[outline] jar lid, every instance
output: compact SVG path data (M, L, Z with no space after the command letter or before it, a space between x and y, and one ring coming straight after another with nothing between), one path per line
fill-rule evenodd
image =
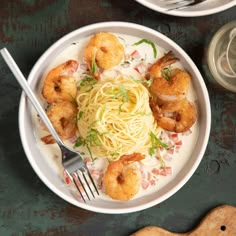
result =
M224 75L220 72L220 68L217 65L219 58L223 56L221 55L226 52L228 43L229 41L229 37L230 33L233 28L236 28L236 20L235 20L221 27L214 35L210 43L208 48L207 59L208 65L211 72L211 73L216 81L222 86L227 89L231 91L236 92L236 78L229 77Z

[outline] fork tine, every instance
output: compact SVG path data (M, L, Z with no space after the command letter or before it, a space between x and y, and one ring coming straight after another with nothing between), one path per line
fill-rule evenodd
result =
M85 168L88 175L93 185L93 186L99 196L99 192L93 179L90 173L90 172L87 167L83 167Z
M205 0L180 0L177 2L170 3L170 1L168 0L162 0L167 2L166 6L174 6L171 8L167 9L167 11L176 10L184 9L192 6L197 5L201 3L207 1Z
M86 202L82 193L79 187L77 182L78 176L76 173L74 173L71 175L75 186L76 186L77 189L80 194L80 195L82 198L85 204Z
M76 175L84 191L85 192L88 199L91 200L87 191L84 185L84 184L81 179L79 175L76 173ZM83 174L84 173L80 170L78 171L82 172L82 176ZM87 181L86 180L86 182L87 182ZM87 183L87 185L88 185L88 184Z
M182 5L185 4L187 5L192 3L194 1L192 0L180 0L176 2L169 2L165 5L168 6Z
M81 168L81 170L80 170L87 185L93 197L95 198L94 194L91 188L89 183L88 182L86 177L84 173L86 170L85 168ZM89 172L87 169L87 174Z
M196 4L193 2L191 3L189 3L184 5L178 6L171 8L167 9L167 11L178 10L184 9L194 5Z

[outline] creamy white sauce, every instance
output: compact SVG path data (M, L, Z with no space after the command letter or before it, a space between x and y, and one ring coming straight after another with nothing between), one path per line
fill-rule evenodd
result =
M140 189L139 193L134 197L136 198L150 193L156 191L164 186L176 177L177 174L182 170L192 153L197 140L199 127L198 120L191 129L192 134L185 136L179 133L179 136L183 144L178 152L171 156L172 157L171 161L166 161L167 166L172 166L172 175L163 176L159 175L154 186L149 186L146 190ZM61 155L60 150L56 144L50 145L46 145L40 140L43 136L48 135L48 132L43 129L35 111L33 109L32 114L35 129L34 129L36 140L43 157L48 160L48 164L55 173L57 175L61 177L63 182L63 168L61 164ZM90 38L84 38L74 44L72 44L61 53L48 67L41 81L37 94L42 104L47 105L41 94L43 81L49 70L58 65L72 59L77 60L80 64L84 64L83 58L84 48ZM147 44L143 43L137 46L132 45L140 40L139 38L122 34L116 34L125 47L126 54L129 54L136 50L140 53L142 58L144 58L146 62L152 63L164 55L164 53L168 52L168 48L164 49L156 45L157 51L157 58L153 58L153 49ZM111 70L105 72L104 75L109 75L116 74L117 70L124 74L130 75L140 80L140 74L132 68L125 68L121 66L117 66ZM145 168L151 169L160 163L154 158L148 160L143 161ZM93 164L94 167L100 170L106 168L107 163L105 159L100 159ZM187 96L189 101L196 102L196 95L193 86L191 85ZM80 70L73 75L79 80L80 76L83 71ZM103 193L99 195L101 199L112 200ZM176 62L172 67L182 68L180 62ZM132 64L138 64L141 60L134 60ZM73 148L73 144L67 141L65 143Z

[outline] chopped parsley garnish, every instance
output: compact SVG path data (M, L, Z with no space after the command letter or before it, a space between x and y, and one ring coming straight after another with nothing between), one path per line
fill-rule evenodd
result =
M148 80L146 80L147 86L150 87L152 85L154 77L150 77L150 79Z
M125 61L120 65L123 66L129 65L132 64L128 61Z
M112 162L115 158L120 156L120 152L118 150L116 151L115 152L110 154L111 158L112 159L108 158L109 163L110 162Z
M86 146L86 142L83 138L79 136L77 139L76 144L75 142L75 147L77 147Z
M95 59L95 55L92 56L91 66L91 70L93 74L96 74L98 69Z
M70 94L69 95L71 98L72 102L75 106L79 106L78 105L76 98L74 97Z
M116 95L115 98L117 98L121 96L122 96L122 103L119 107L119 114L122 110L122 106L124 105L124 103L129 101L128 91L129 92L126 88L125 90L125 88L122 83L120 86L119 84L120 90L121 92Z
M79 111L79 113L77 115L77 120L80 120L82 118L83 112L84 111Z
M114 95L111 97L114 99L116 99L121 98L121 102L122 102L120 106L119 107L119 114L122 110L122 105L123 107L124 103L129 101L129 97L128 92L130 91L126 89L123 84L120 84L119 87L119 89L115 88L117 89L113 89L108 92L108 94Z
M134 81L138 83L139 82L140 83L147 84L148 87L150 87L153 81L153 77L152 76L149 80L143 79L137 80L133 78Z
M89 153L92 160L96 160L93 157L90 147L99 146L101 145L101 142L99 137L105 134L109 133L109 131L103 133L99 133L99 132L94 126L94 124L98 122L98 120L96 120L89 125L86 138L78 137L76 142L74 146L78 148L79 147L86 147Z
M151 141L151 145L152 145L149 151L149 153L152 157L153 154L155 154L155 150L159 148L160 147L164 147L162 148L168 149L169 147L168 145L164 143L159 139L156 136L153 132L150 133Z
M91 146L99 146L101 143L99 137L99 135L102 135L93 127L94 125L97 121L93 121L95 122L92 122L88 128L87 135L85 139L81 137L78 137L78 138L75 144L75 147L86 146L89 144Z
M78 84L79 87L88 87L88 90L85 91L88 92L92 90L94 86L97 82L98 81L94 78L89 76L87 76L81 80Z
M96 129L92 128L88 131L86 139L88 143L92 146L97 146L101 145L101 142L99 138L100 133L96 130Z
M120 97L122 97L122 101L124 102L127 101L125 102L129 101L129 97L128 94L129 90L125 89L124 85L122 84L119 85L120 92L116 93L113 98L116 99Z
M155 44L151 41L147 39L141 39L141 40L133 44L134 45L139 45L143 43L147 43L148 44L152 47L153 51L154 58L158 57L157 56L157 52Z
M168 67L166 67L161 70L161 73L162 77L168 81L170 80L171 76L171 70L170 66Z

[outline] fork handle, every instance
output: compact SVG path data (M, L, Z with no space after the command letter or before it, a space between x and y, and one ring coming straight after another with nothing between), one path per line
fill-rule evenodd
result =
M0 50L2 56L14 75L18 82L21 86L27 96L30 100L36 110L44 123L59 146L63 146L63 143L61 139L54 128L51 122L47 116L44 110L39 102L28 84L26 79L22 73L12 57L6 48L4 48Z

